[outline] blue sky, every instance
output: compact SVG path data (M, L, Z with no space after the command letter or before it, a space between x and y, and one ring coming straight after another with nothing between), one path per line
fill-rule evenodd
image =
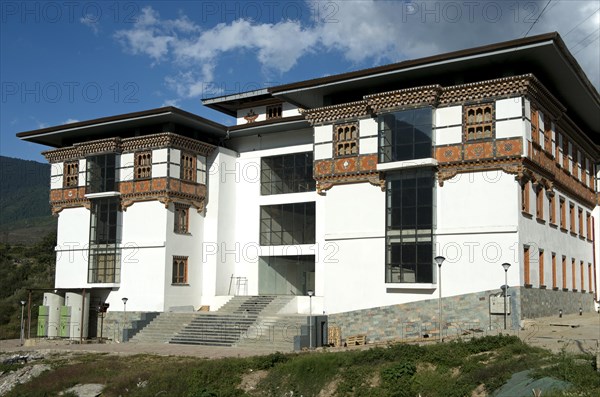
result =
M0 46L0 155L45 161L39 153L47 148L18 140L14 135L18 132L164 106L173 105L224 124L234 124L232 118L202 107L201 98L254 89L354 70L558 30L596 88L600 87L600 0L483 1L268 1L158 1L138 2L71 1L65 2L1 1Z

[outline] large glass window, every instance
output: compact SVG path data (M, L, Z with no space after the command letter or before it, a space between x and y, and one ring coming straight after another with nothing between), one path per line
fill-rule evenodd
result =
M118 237L118 207L119 203L118 198L113 197L93 199L91 203L89 256L88 277L88 283L116 283L120 282L120 253L117 247Z
M315 242L315 202L300 203L261 206L260 245L279 245L312 244Z
M434 279L433 266L433 243L432 239L433 223L433 200L434 178L433 169L424 169L414 170L388 175L387 188L386 251L386 283L432 283Z
M259 262L259 294L272 295L306 295L309 290L314 291L315 285L315 256L307 255L297 256L280 256L260 257Z
M267 195L289 193L306 192L315 190L315 181L313 178L313 152L309 152L267 157L261 158L261 195Z
M383 114L379 116L378 121L379 125L380 153L380 162L385 162L400 161L432 157L432 108L426 107Z
M116 157L114 153L110 154L106 154L93 156L87 158L87 174L86 178L87 184L87 193L97 193L111 191L115 191L115 165Z

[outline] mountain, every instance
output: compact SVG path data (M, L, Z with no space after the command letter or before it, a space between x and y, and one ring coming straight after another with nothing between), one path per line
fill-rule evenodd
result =
M52 217L49 204L50 165L32 161L0 156L0 241L12 243L31 243L39 241L49 233L56 230L56 218Z

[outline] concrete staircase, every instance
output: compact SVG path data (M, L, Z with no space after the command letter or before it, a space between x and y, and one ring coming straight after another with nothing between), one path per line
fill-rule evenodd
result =
M145 327L137 332L133 337L129 339L129 342L140 343L166 343L193 320L199 314L195 312L187 312L183 313L177 312L162 312Z
M294 346L294 336L300 334L300 326L306 323L306 316L278 313L295 298L291 296L236 296L215 312L203 312L183 313L163 312L131 339L131 342L146 343L165 343L212 346L236 346L248 348L267 349L275 351L292 351Z

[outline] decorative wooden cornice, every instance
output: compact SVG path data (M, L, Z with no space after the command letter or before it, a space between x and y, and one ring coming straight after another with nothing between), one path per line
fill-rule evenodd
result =
M51 150L42 153L50 163L53 163L82 158L97 153L113 153L132 152L142 149L173 148L182 150L205 156L209 155L214 151L215 146L184 136L167 132L162 133L122 139L118 137L74 144L73 146Z
M337 105L328 106L307 110L302 110L301 113L310 124L312 126L317 125L349 119L354 119L366 116L370 114L368 107L367 101L363 100Z
M442 187L445 181L450 179L461 173L469 173L482 171L501 170L509 174L514 174L518 178L522 175L524 170L521 159L508 158L506 159L489 159L484 161L468 162L450 164L439 164L437 176L439 186Z
M327 190L337 184L342 184L364 182L368 182L385 190L385 180L383 174L377 171L377 154L370 154L368 155L361 155L339 158L332 160L319 160L315 161L313 174L316 181L317 193L322 195Z
M395 109L408 106L436 106L443 88L439 85L429 85L380 93L365 96L364 98L367 102L373 113L377 113L382 111Z
M176 179L170 179L165 177L134 181L127 181L118 183L118 188L121 210L126 211L128 207L137 202L155 200L161 202L167 209L171 202L175 202L184 204L195 207L199 212L203 212L207 189L205 185ZM79 187L75 188L53 189L50 192L50 202L52 209L52 213L56 215L65 208L81 207L90 208L90 199L85 197L86 191L86 187Z
M529 74L527 75L515 76L495 79L472 83L462 84L454 86L445 87L439 101L440 105L444 105L461 104L467 102L475 102L496 97L508 97L522 95L526 93L529 81L533 76Z

